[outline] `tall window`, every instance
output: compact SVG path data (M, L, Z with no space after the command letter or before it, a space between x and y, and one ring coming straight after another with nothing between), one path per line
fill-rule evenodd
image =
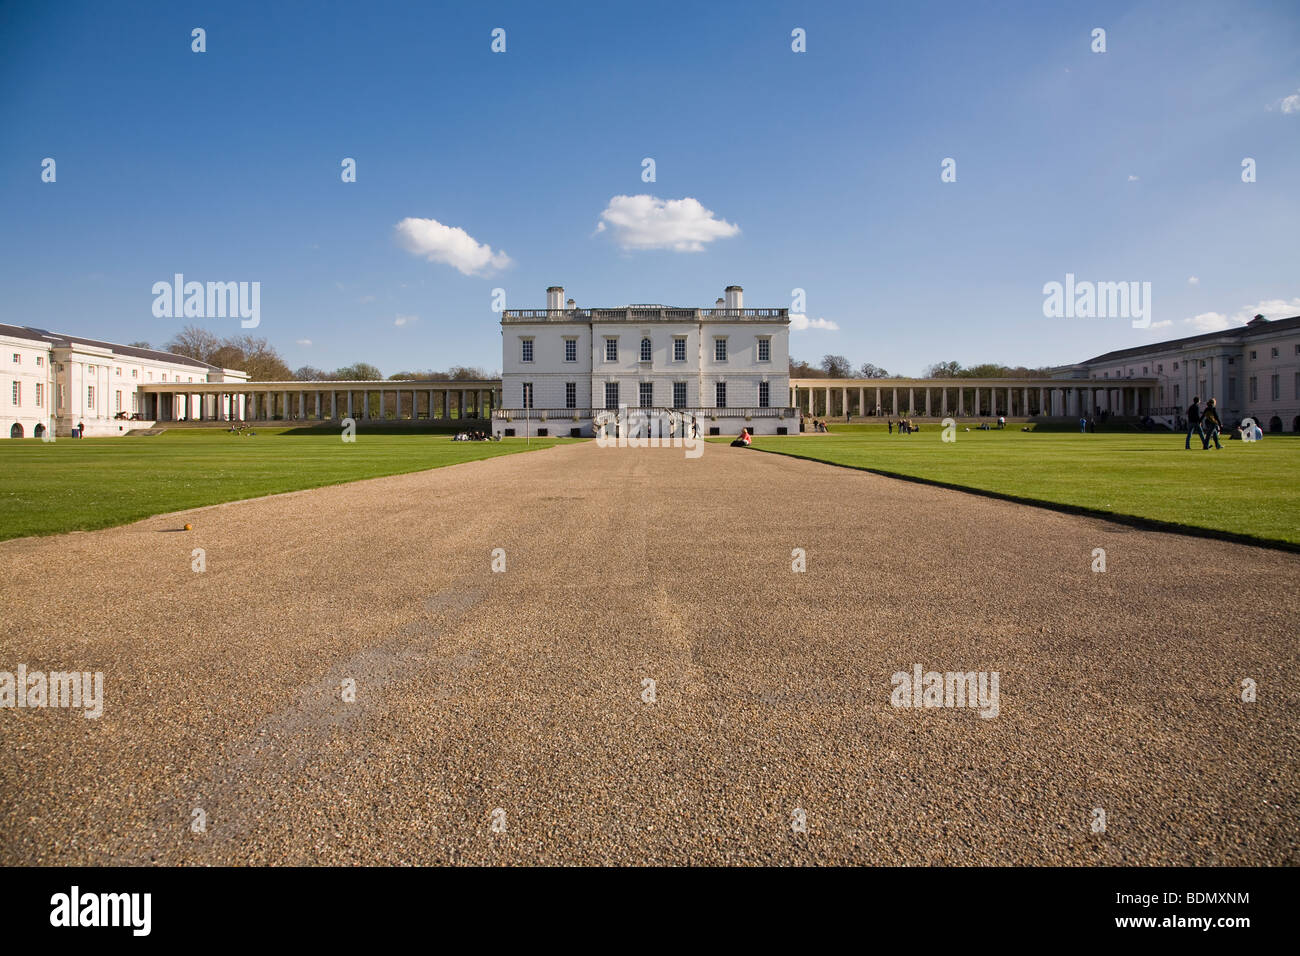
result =
M138 369L134 368L132 370L132 378L137 380L138 376Z
M565 384L566 400L566 408L572 409L576 408L576 382L569 382Z
M686 359L686 351L687 339L684 337L675 337L673 343L673 360L677 362L684 362Z
M607 382L604 387L605 395L605 410L617 410L619 405L619 382Z
M1271 397L1274 402L1280 400L1280 376L1276 374L1271 376Z
M15 381L12 384L12 393L11 391L12 404L16 406L21 404L21 386L19 382Z
M565 340L565 347L564 360L567 362L575 362L577 359L577 340L571 338Z
M1249 400L1253 402L1258 400L1258 394L1257 379L1255 376L1251 376L1248 381L1249 391Z
M93 386L88 386L87 399L87 409L94 409L94 396L95 390Z
M687 387L685 382L673 382L673 408L685 408L687 404ZM1298 374L1298 381L1300 381L1300 374Z
M532 339L523 339L521 342L521 362L533 362L533 347L534 343Z
M522 407L526 409L533 409L533 383L526 382L522 384Z
M763 362L769 362L771 359L771 339L764 337L758 339L758 361Z
M35 403L38 408L43 407L43 401L44 397L43 388L43 383L35 383Z
M115 394L115 412L122 412L122 393L119 389Z
M758 407L765 408L769 407L770 397L770 387L768 382L760 382L758 390Z
M1235 377L1228 377L1227 384L1228 399L1231 401L1236 399L1236 381Z
M20 353L12 353L12 360L13 364L17 365L21 363L21 357Z
M726 397L726 382L719 382L715 384L715 406L719 408L727 408Z
M650 362L652 359L652 348L651 339L647 337L643 337L640 342L640 362Z
M649 382L641 382L639 385L639 406L645 408L653 406L653 383Z
M614 362L618 360L618 343L617 338L610 337L605 339L605 359L609 362Z
M725 337L715 338L715 361L724 362L727 360L727 341Z
M43 356L36 356L36 363L37 367L44 367L44 360ZM1300 347L1297 348L1297 353L1300 354Z
M1296 399L1300 399L1300 372L1295 372L1294 392L1294 396Z
M1174 384L1174 399L1176 403L1180 401L1180 393L1181 389L1179 384Z

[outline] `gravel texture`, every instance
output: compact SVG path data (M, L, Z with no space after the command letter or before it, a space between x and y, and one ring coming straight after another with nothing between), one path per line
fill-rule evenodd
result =
M0 864L550 863L619 864L1278 864L1298 862L1300 558L1293 554L1131 528L760 452L711 445L697 461L674 449L603 449L590 443L184 512L116 529L0 543L0 668L104 671L106 704L98 721L73 710L0 710ZM1001 712L991 720L968 708L904 709L891 706L891 675L919 663L935 671L998 671ZM1243 678L1258 682L1258 701L1241 701ZM192 548L206 549L206 571L191 571ZM806 549L807 572L791 571L794 548ZM1107 572L1092 571L1094 548L1106 549ZM1094 807L1106 811L1106 831L1093 833ZM505 549L506 571L491 571L495 548ZM207 832L193 832L194 809L204 811ZM643 679L655 680L653 705L643 699ZM356 681L356 702L342 700L346 680Z

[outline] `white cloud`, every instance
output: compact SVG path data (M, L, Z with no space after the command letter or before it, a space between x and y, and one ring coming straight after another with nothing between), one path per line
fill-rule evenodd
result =
M691 197L665 200L643 194L634 196L620 195L612 197L599 219L596 229L597 233L605 231L607 226L613 230L615 241L625 249L649 249L664 248L692 252L703 251L705 243L737 235L740 231L738 226L717 218L697 200Z
M1128 177L1128 182L1134 182L1139 181L1139 177L1136 175L1131 175L1131 173Z
M1300 91L1288 96L1283 98L1280 103L1281 111L1285 114L1295 113L1300 112Z
M1193 286L1199 285L1199 278L1196 276L1190 276L1188 279L1188 283Z
M801 331L811 329L815 329L835 331L840 327L834 322L823 318L809 319L807 315L801 314L790 314L790 327L792 331Z
M493 251L490 246L478 242L460 228L446 226L433 219L407 217L395 226L400 243L412 254L425 257L428 261L448 264L465 275L486 275L511 265L513 260L503 251Z
M297 345L305 347L309 347L313 345L312 340L305 338L295 340Z
M413 324L418 321L418 316L414 315L409 315L397 314L394 322L394 326L401 327Z
M1294 316L1300 314L1300 296L1289 300L1283 299L1262 300L1253 305L1244 306L1231 315L1215 312L1206 312L1183 320L1184 324L1190 325L1197 332L1207 332L1220 331L1245 325L1257 314L1261 314L1270 320Z

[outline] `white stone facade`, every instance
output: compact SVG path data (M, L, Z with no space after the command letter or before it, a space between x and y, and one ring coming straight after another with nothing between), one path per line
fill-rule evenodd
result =
M0 324L0 437L68 436L73 428L84 424L87 437L116 436L152 424L151 397L139 390L139 386L151 383L243 382L248 377L242 372L220 368L172 353L112 344L33 328ZM131 421L132 414L143 416Z
M1153 412L1181 416L1194 398L1215 398L1224 424L1233 424L1247 417L1254 418L1264 432L1295 432L1300 429L1300 316L1270 322L1259 315L1245 326L1109 353L1055 371L1063 377L1086 379L1092 384L1121 388L1129 379L1156 378Z
M557 287L548 288L548 309L509 311L502 316L503 353L502 406L493 416L494 434L593 435L593 420L603 412L617 415L621 429L633 410L697 421L701 435L737 433L746 426L755 434L797 433L799 417L789 405L789 318L787 309L745 309L742 289L733 285L713 308L681 308L657 305L580 309Z

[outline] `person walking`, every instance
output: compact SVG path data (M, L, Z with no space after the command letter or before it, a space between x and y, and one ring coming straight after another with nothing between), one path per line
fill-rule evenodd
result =
M893 433L893 421L891 417L887 423L888 430L890 435L894 434Z
M1219 437L1222 428L1222 424L1217 414L1216 399L1209 398L1202 420L1202 432L1203 450L1208 450L1212 439L1217 450L1222 450Z
M1202 416L1199 396L1193 398L1187 410L1187 431L1185 441L1185 450L1190 450L1190 441L1193 433L1197 434L1204 446L1207 444L1201 420Z
M692 439L698 439L699 433L698 423L696 417L692 415L691 420L691 435Z

